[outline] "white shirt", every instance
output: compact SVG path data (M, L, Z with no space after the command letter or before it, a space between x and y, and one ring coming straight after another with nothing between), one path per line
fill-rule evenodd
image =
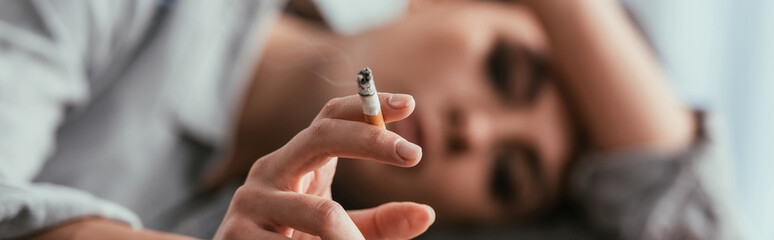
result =
M94 215L126 222L138 228L141 221L151 225L193 192L198 175L223 145L227 144L241 96L258 55L262 39L281 6L283 1L232 0L228 1L90 1L23 0L19 1L0 1L0 239L15 237L79 217Z

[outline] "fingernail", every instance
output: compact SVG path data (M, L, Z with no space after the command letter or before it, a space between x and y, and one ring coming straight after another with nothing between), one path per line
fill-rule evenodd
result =
M393 94L388 98L388 102L390 106L397 109L407 107L413 98L411 95L403 94Z
M417 145L409 142L405 140L401 139L396 144L396 151L399 156L405 161L409 161L418 160L421 158L422 154L422 148Z
M423 226L428 227L434 222L436 217L435 212L433 208L427 205L421 204L423 205L421 205L424 210L425 211L412 211L412 213L409 218L410 220L411 226Z
M431 222L434 222L436 217L435 211L434 210L431 206L427 205L425 205L425 210L428 211L429 217L430 215Z

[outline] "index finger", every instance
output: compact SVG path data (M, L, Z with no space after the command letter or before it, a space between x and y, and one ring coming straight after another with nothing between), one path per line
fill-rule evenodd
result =
M338 119L364 122L364 115L359 95L355 94L348 96L335 98L328 101L313 122L326 118ZM385 123L397 121L408 117L413 111L415 107L415 101L411 95L404 94L378 93L382 112Z

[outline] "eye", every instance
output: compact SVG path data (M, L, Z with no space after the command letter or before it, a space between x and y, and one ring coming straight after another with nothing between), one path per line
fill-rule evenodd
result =
M501 42L497 42L488 56L487 64L489 79L495 91L505 99L509 99L511 96L510 86L511 80L510 80L513 76L511 64L515 61L511 55L507 46Z
M510 164L510 158L508 154L502 153L495 156L492 172L492 177L490 185L490 191L499 201L506 204L514 202L516 195L516 191L513 180L514 176Z
M544 55L540 53L533 51L526 50L526 54L530 65L530 70L528 87L526 97L528 102L533 102L539 95L542 89L545 82L546 77L548 77L550 71L548 61Z
M507 103L512 104L529 104L534 102L540 94L542 89L544 80L548 74L549 70L547 61L543 54L527 48L511 48L504 42L498 41L491 50L487 62L487 70L492 87L497 94Z

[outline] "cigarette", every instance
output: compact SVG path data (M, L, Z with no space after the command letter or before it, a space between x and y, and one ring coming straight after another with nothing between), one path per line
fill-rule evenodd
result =
M370 68L366 67L359 72L357 77L358 87L358 93L360 96L361 103L366 123L384 128L385 128L385 125L382 113L380 108L380 104L377 92L375 86L372 72Z

